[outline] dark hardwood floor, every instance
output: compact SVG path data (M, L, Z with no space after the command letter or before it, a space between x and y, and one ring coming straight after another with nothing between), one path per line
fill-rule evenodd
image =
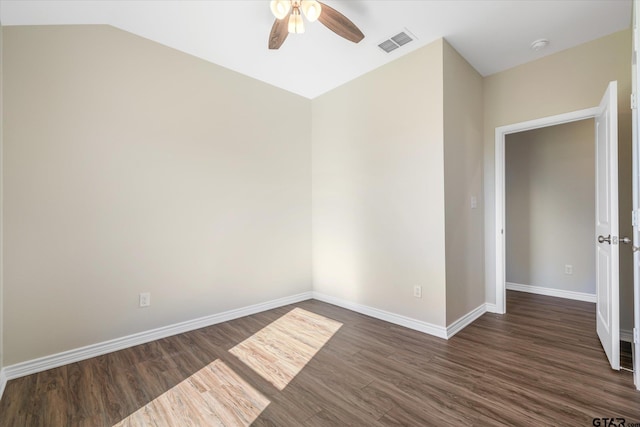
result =
M0 406L0 426L92 426L139 425L165 426L242 424L224 417L243 417L242 411L256 411L255 405L234 400L232 394L262 401L252 426L433 425L557 425L592 426L594 417L623 417L627 424L640 422L640 392L635 391L631 372L612 372L595 333L593 304L509 291L507 315L486 314L448 341L439 339L313 300L186 333L8 382ZM341 327L292 380L280 391L228 351L292 310L295 306L342 323ZM190 416L191 400L183 395L171 395L174 390L196 390L216 403L205 404L209 417ZM215 390L194 379L204 368L221 373ZM213 363L225 368L213 370Z
M623 368L633 370L632 351L632 346L630 342L620 341L620 366Z

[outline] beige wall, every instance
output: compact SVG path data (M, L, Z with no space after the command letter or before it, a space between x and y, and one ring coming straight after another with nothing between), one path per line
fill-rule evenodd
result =
M506 282L591 294L595 295L595 244L594 237L595 211L595 167L594 120L585 120L507 135L505 147L506 183ZM573 265L573 275L565 274L565 264Z
M13 27L4 29L4 182L5 261L2 330L6 344L5 365L238 307L311 290L333 296L445 327L486 300L494 302L493 214L494 128L499 126L597 105L609 80L620 81L620 182L630 182L630 115L627 104L630 87L630 33L625 31L483 79L442 39L310 101L111 27ZM621 296L630 303L631 282L628 268L623 268ZM152 292L152 307L137 309L138 292ZM621 213L630 211L630 189L621 189ZM411 295L415 284L424 287L421 300ZM483 290L482 244L487 265ZM477 196L478 209L470 209L470 196ZM476 143L484 125L483 145Z
M445 41L444 46L444 163L445 185L446 271L446 320L448 325L485 302L484 276L483 239L482 174L483 165L482 114L482 77ZM471 207L471 197L476 197L476 208Z
M312 113L313 282L315 291L352 302L362 304L445 327L445 298L443 116L443 41L439 40L313 100ZM422 299L412 297L415 284L423 287Z
M166 325L311 290L310 101L128 33L104 26L4 27L4 183L5 209L4 332L6 365ZM151 307L137 308L139 292L151 292Z
M631 31L626 30L484 78L484 105L485 221L486 297L488 302L495 302L495 215L494 211L495 147L495 128L501 126L597 106L610 80L618 80L619 118L619 147L621 235L629 235L631 231L630 222L631 201L630 178L631 115L629 107L629 96L631 92ZM621 250L621 296L622 306L621 328L629 328L632 322L632 274L630 249Z

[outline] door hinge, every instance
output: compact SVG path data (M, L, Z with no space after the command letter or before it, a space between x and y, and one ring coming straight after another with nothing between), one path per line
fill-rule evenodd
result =
M637 108L637 105L635 93L631 93L630 97L630 101L631 109L634 110Z
M640 342L640 334L638 329L636 328L634 328L633 331L633 339L635 344L639 344Z

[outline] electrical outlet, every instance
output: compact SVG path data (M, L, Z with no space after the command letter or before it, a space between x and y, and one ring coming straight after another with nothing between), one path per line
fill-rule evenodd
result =
M569 264L566 264L565 267L565 274L568 275L572 275L573 273L573 266Z
M422 294L422 290L421 286L417 285L418 286L414 286L414 297L419 298L421 298Z
M140 293L139 296L139 307L146 307L150 306L150 293L148 292L144 292L146 293Z

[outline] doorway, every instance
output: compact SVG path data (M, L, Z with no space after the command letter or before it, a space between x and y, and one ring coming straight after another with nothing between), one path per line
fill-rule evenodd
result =
M506 135L505 143L505 244L506 248L505 277L507 289L596 303L596 270L594 260L596 245L592 235L595 221L595 172L594 119L588 119Z
M585 120L594 119L598 113L598 107L577 111L496 128L496 160L495 193L496 213L495 217L496 241L496 308L499 313L506 313L506 300L505 296L506 272L505 230L504 226L506 214L505 197L505 144L507 135Z
M531 303L550 304L556 307L591 312L596 301L596 265L594 256L597 244L594 238L595 210L595 170L594 119L588 119L506 135L505 144L505 271L506 289L534 294L563 298L552 301L547 298L519 297L514 300L514 294L507 295L507 312L513 312L512 300L520 302L524 298ZM624 300L625 288L631 288L629 277L630 258L624 265L624 256L632 257L630 248L622 246L620 250L620 294L621 298L620 339L620 369L632 370L630 341L632 318L631 299ZM630 196L627 180L620 180L620 212L629 212L625 207ZM582 301L591 304L575 303L568 300ZM629 235L620 227L622 236Z
M516 133L595 118L595 170L596 174L595 195L595 223L598 239L595 262L596 266L596 315L597 333L613 369L619 369L619 251L618 238L622 239L618 229L618 153L617 148L618 142L617 89L617 83L611 81L599 106L592 108L496 128L496 179L495 183L496 221L496 313L506 313L505 224L505 136ZM623 223L632 223L624 218ZM626 243L630 243L630 239L624 239ZM630 209L621 211L630 213ZM630 177L624 181L631 182Z

